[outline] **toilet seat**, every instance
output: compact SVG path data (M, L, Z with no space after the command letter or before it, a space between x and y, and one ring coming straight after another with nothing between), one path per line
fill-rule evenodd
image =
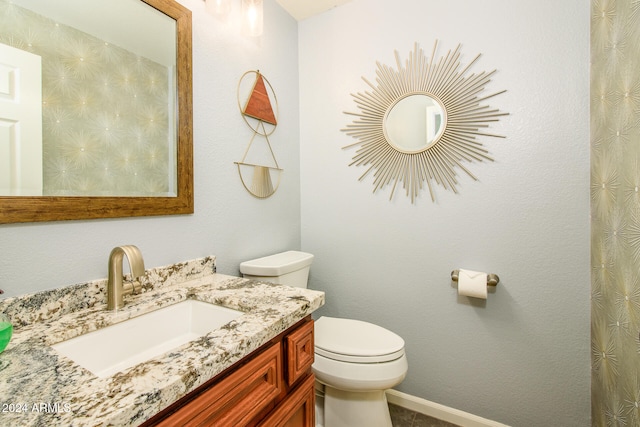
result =
M324 316L315 321L315 354L337 361L356 363L382 363L396 360L404 356L404 340L394 333L380 326L359 320L328 317Z

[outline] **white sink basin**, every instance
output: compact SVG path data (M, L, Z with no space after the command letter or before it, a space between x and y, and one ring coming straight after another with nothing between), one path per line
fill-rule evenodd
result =
M242 312L195 300L187 300L122 322L51 346L57 351L90 371L98 377L107 377L180 346L224 325L240 316Z

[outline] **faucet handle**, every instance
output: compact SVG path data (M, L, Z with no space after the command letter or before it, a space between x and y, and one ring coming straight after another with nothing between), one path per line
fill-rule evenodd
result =
M130 282L123 283L123 295L137 294L141 292L142 290L142 286L139 280L133 280Z

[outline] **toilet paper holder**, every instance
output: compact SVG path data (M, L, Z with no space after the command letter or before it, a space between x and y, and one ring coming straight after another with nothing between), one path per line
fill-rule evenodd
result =
M499 283L499 279L498 275L492 273L488 273L487 276L487 285L490 286L495 286ZM459 271L458 269L451 271L451 277L452 281L457 282L459 277Z

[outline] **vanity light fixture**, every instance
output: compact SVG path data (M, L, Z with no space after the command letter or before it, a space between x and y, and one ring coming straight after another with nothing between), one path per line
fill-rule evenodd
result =
M252 37L257 37L262 35L263 31L263 0L241 0L241 28L242 34ZM228 21L231 14L233 0L204 0L207 12L225 22Z
M207 12L221 19L226 20L231 12L232 0L205 0L205 5Z
M249 36L256 37L262 35L263 29L263 0L242 0L242 25L243 33Z

